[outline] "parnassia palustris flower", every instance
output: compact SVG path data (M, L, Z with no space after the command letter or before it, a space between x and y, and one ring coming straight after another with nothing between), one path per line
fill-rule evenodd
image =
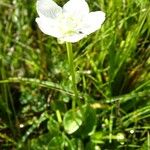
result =
M35 19L37 23L42 32L46 34L57 38L62 41L69 42L73 43L78 41L85 37L91 33L94 32L100 28L105 19L105 13L101 11L89 12L89 8L87 2L84 0L71 0L66 3L63 7L58 6L53 0L38 0L36 4L36 7L39 17Z

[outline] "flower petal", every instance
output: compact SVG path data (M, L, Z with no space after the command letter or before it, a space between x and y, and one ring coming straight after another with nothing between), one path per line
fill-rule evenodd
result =
M87 35L83 34L78 33L80 34L75 34L68 36L66 36L62 38L59 39L62 41L74 43L77 42L86 36Z
M89 13L89 8L87 2L84 0L71 0L67 2L63 7L63 11L68 13L73 14L77 16L84 15Z
M83 21L83 27L82 25L81 30L84 34L88 35L93 32L94 32L100 28L105 19L105 13L101 11L95 11L97 12L92 12L87 15Z
M52 19L47 18L43 17L39 17L35 19L37 20L36 21L38 25L42 32L48 35L50 35L58 38L63 36L61 34L61 32L60 34L59 29L55 21Z
M38 0L36 4L36 8L39 15L40 16L49 17L53 18L57 17L61 12L62 14L62 8L55 3L54 1L50 0Z

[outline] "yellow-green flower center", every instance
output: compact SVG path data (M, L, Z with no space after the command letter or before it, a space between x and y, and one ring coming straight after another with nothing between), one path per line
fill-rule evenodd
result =
M63 34L61 35L67 35L65 36L69 35L69 36L79 32L79 28L81 23L81 19L75 17L75 16L68 14L64 14L66 13L62 14L57 18L57 22L61 33Z

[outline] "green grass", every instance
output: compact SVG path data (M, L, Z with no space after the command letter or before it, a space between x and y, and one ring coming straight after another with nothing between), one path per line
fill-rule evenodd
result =
M0 3L0 149L5 150L15 149L28 150L99 150L114 150L118 149L127 150L150 150L150 51L150 4L149 0L138 0L134 1L128 0L108 0L110 1L98 0L95 1L87 0L91 11L101 10L106 13L106 20L100 30L77 43L73 44L74 60L74 65L76 69L76 79L79 98L81 104L80 108L72 109L72 100L74 93L71 88L72 84L70 80L69 67L67 56L67 52L65 44L58 44L57 39L43 34L39 29L35 21L37 14L35 8L36 1L2 0ZM62 6L67 1L56 1Z

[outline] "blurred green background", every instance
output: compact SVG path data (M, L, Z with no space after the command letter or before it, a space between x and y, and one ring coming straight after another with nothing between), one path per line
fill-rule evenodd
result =
M76 74L78 91L80 95L80 100L82 104L82 108L76 108L75 112L71 107L72 94L71 85L67 55L65 44L59 44L55 38L43 34L39 29L35 21L37 14L35 6L37 0L1 0L0 3L0 149L5 150L14 150L18 149L25 150L119 150L150 150L150 50L150 0L87 0L91 11L101 10L106 13L106 19L101 29L85 38L77 43L73 44L74 58L74 63L76 67ZM61 7L68 1L58 0L56 1Z

